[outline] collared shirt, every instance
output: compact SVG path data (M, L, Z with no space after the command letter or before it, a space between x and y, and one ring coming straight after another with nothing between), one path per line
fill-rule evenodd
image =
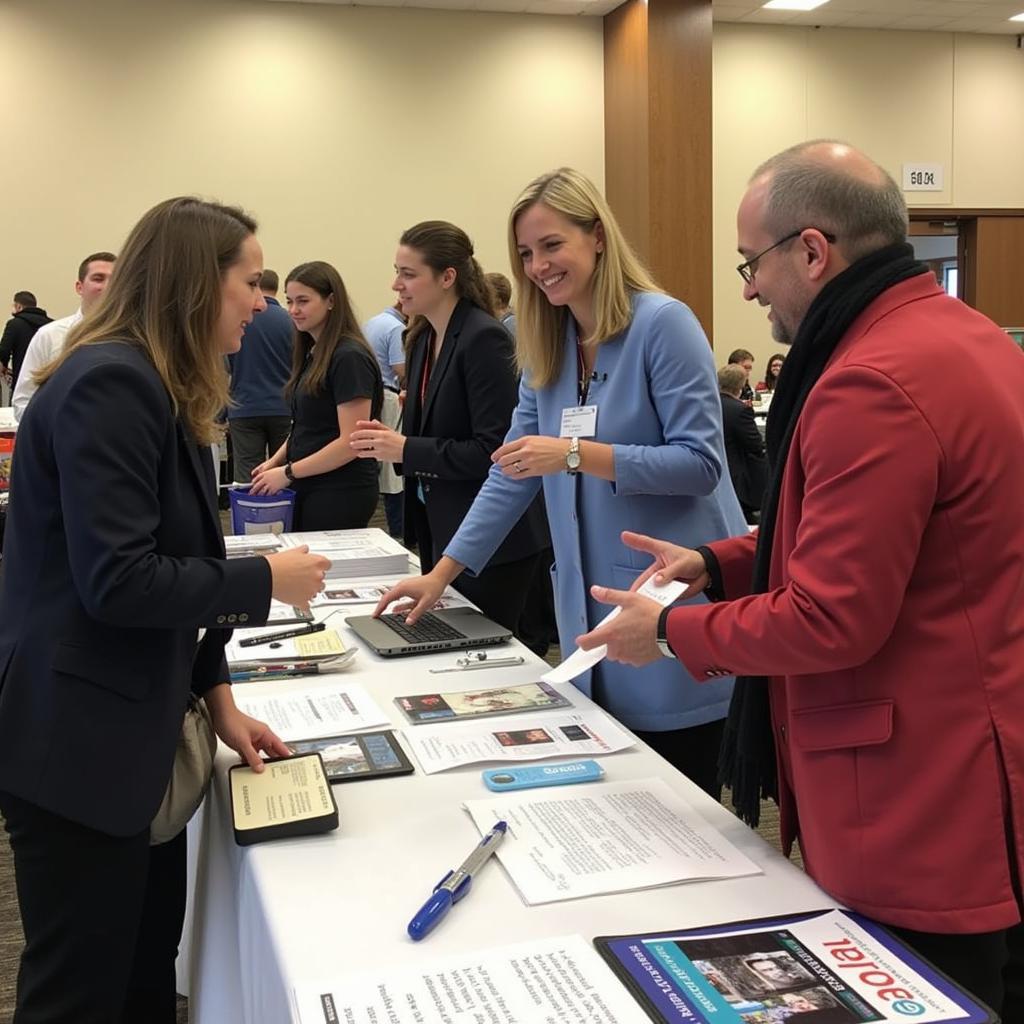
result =
M33 378L35 372L56 358L62 350L69 331L83 319L81 308L72 315L52 321L39 329L33 337L26 351L12 398L12 404L15 421L19 421L38 387Z

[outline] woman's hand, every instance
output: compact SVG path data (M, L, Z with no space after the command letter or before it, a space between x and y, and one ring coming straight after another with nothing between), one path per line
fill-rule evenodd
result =
M206 693L205 698L217 736L228 746L238 753L242 761L259 773L264 770L264 764L260 755L261 751L272 757L291 756L291 751L284 743L266 724L247 715L238 709L234 702L230 685L220 684Z
M405 603L394 610L398 614L406 614L406 620L409 625L414 624L424 612L429 611L443 594L447 583L430 573L422 576L410 577L399 582L383 596L372 614L377 618L386 610L391 603L403 599L407 599Z
M273 457L256 466L251 472L250 476L253 480L259 475L264 472L275 467L276 463Z
M350 445L358 458L372 458L382 461L395 463L403 461L404 448L406 440L405 436L375 420L359 420L356 425L356 429L350 434Z
M289 482L284 467L275 467L263 469L258 468L254 473L249 493L255 495L269 495L276 494L288 487Z
M566 457L570 442L570 438L555 438L543 435L528 435L500 447L491 455L491 460L498 465L506 476L523 478L540 476L567 471Z
M330 560L322 556L310 553L307 545L296 547L264 556L271 568L272 580L272 597L284 603L308 610L309 601L324 588L325 573L330 567Z

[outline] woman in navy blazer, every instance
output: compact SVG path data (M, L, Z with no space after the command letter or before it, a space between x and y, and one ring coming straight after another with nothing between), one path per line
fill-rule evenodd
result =
M491 457L509 429L517 392L514 352L510 335L493 316L494 298L465 232L448 222L428 220L403 232L396 255L396 277L393 287L410 322L407 333L407 393L403 417L404 435L367 420L352 435L352 446L359 456L398 463L405 478L405 530L407 543L417 543L423 571L429 572L458 528L490 471ZM496 622L516 630L541 551L549 544L541 504L537 501L527 503L508 519L501 538L480 566L478 575L461 579L455 586Z
M517 283L517 351L523 374L518 405L505 444L494 453L489 479L435 568L426 576L401 582L381 603L405 596L415 599L413 621L462 570L477 571L501 539L506 524L543 489L556 559L553 580L562 653L608 612L587 591L588 584L608 583L628 590L649 560L622 544L621 531L654 522L675 537L691 537L696 544L744 531L745 524L725 466L720 405L711 350L697 320L684 305L660 292L629 247L605 202L591 182L576 171L563 169L534 180L513 207L509 223L510 257ZM666 660L638 671L605 661L576 679L575 683L710 793L717 794L716 763L722 725L731 692L732 679L696 685L676 660ZM565 412L581 408L575 439Z
M223 650L231 625L265 623L271 596L303 605L321 588L326 561L305 552L226 562L216 507L210 447L216 414L227 402L223 355L238 349L243 327L265 305L258 286L263 260L252 219L237 210L182 197L157 205L132 229L102 303L70 337L64 353L50 368L19 428L0 594L0 807L11 839L26 943L19 974L15 1022L172 1022L175 1018L174 964L184 911L185 834L151 847L148 828L167 788L189 692L205 697L218 736L259 770L260 752L288 753L268 727L237 711L231 696Z

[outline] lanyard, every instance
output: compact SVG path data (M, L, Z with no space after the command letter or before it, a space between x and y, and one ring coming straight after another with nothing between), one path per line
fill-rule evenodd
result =
M583 355L581 343L577 340L578 384L578 406L584 406L587 400L591 378L586 372L585 363Z
M433 367L434 359L434 337L432 331L427 340L427 344L424 359L424 365L420 387L420 415L423 415L425 404L425 397Z

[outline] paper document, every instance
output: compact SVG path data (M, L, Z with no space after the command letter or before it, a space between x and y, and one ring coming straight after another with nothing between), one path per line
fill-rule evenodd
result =
M508 836L496 853L527 904L532 905L589 896L651 888L683 882L759 874L762 870L705 821L692 806L658 777L634 781L588 784L582 792L538 790L468 801L465 805L482 834L498 819L508 821Z
M377 604L386 593L398 584L394 582L383 581L379 583L357 583L347 586L342 583L329 585L310 601L312 607L339 605ZM470 603L455 591L444 594L429 610L438 610L455 607L465 607ZM396 604L404 603L405 599L400 599L388 606L387 611L391 611Z
M549 1021L564 1024L650 1024L649 1019L597 953L581 936L574 935L461 954L410 967L400 965L326 981L300 984L293 990L301 1024L475 1024L482 1022L536 1024Z
M563 756L578 757L608 754L635 746L635 741L610 718L599 710L559 712L503 718L500 722L419 726L402 731L405 739L425 774L432 774L459 766L491 761L529 761Z
M274 626L251 629L236 629L225 647L225 657L230 665L252 662L265 662L282 663L306 660L325 660L339 658L355 649L346 648L339 635L333 628L275 641L247 646L241 646L241 641L248 638L266 636L278 631Z
M543 681L551 683L562 683L572 680L604 659L607 653L606 645L601 645L589 651L576 648L571 655L554 668L541 677ZM689 588L688 584L675 580L659 585L652 576L639 589L639 593L656 601L663 606L667 606L678 600ZM622 611L621 607L617 606L594 627L595 629L616 617Z
M285 741L303 740L337 735L390 725L389 719L361 686L349 684L326 687L289 686L287 692L270 694L252 694L249 690L235 689L234 694L236 705L246 714L265 722Z

